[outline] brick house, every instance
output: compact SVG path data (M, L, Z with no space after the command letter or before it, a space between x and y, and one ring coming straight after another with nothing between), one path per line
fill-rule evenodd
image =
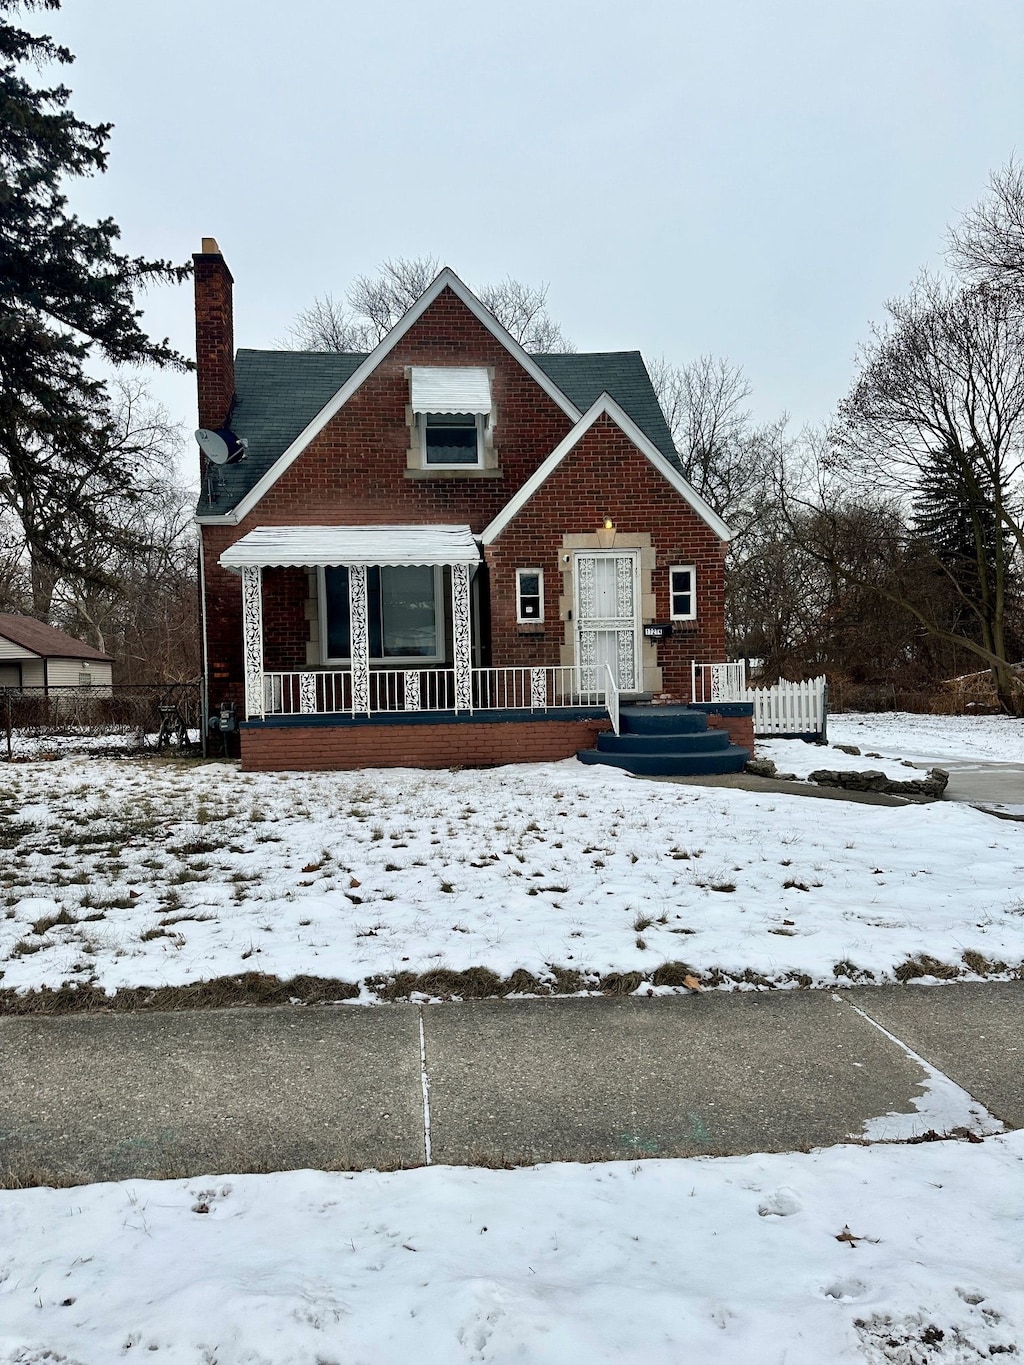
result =
M200 501L203 647L209 704L236 703L243 767L258 769L468 765L559 758L592 748L603 730L619 729L622 704L661 695L691 704L694 684L724 696L724 558L730 531L687 483L640 353L528 355L452 272L446 269L370 355L233 350L232 276L213 238L194 259L200 427L219 434L234 457L215 464L204 455ZM749 743L749 707L705 703L712 724Z

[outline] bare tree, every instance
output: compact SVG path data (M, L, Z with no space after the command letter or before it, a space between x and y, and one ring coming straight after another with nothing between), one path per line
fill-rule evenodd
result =
M862 350L860 376L840 408L831 467L850 486L890 493L908 513L934 474L937 459L962 494L965 514L973 519L972 540L976 572L968 577L956 574L939 554L932 561L959 595L977 626L973 636L905 601L923 629L974 653L988 665L1002 706L1015 714L1024 712L1024 698L1011 666L1015 596L1024 546L1024 315L1020 292L983 284L961 287L922 275L906 298L888 303L890 319Z
M382 340L427 288L439 272L439 263L434 256L411 258L396 258L386 260L375 275L360 275L348 290L348 301L357 315L366 319L376 336L376 342Z
M165 465L180 435L163 411L150 402L144 383L134 374L125 372L114 381L114 401L106 408L95 439L102 444L86 467L72 462L58 442L34 450L34 477L21 478L15 465L0 471L0 509L17 530L29 577L32 615L47 621L56 586L64 575L94 576L97 584L104 582L106 551L125 542L132 520L125 512L144 496L152 473Z
M831 457L833 436L825 429L806 429L789 447L765 518L754 527L730 593L748 611L737 620L748 627L747 653L762 656L767 675L806 676L824 671L839 686L851 685L870 703L883 691L890 699L894 691L928 692L936 681L970 666L971 653L958 633L956 597L928 542L918 535L907 515L906 499L867 480L856 482Z
M197 560L198 545L193 516L194 490L179 488L169 471L152 476L143 497L121 511L127 523L122 541L109 548L101 583L98 573L62 579L56 589L53 614L69 632L114 655L116 682L185 681L199 676L199 648Z
M755 425L747 403L752 389L741 368L722 358L703 355L683 367L672 365L663 358L647 365L688 481L720 516L730 524L738 540L767 507L765 495L784 446L785 415L773 424Z
M499 284L484 286L479 295L484 305L526 351L533 353L566 353L575 351L575 347L564 335L559 325L551 318L546 306L548 286L533 287L507 276Z
M356 317L354 313L328 293L313 300L313 304L298 314L288 333L287 344L289 349L319 352L368 353L378 343L374 331L369 323Z
M289 329L287 343L292 349L364 353L374 349L440 273L436 256L387 259L375 274L358 276L346 293L347 307L328 294L316 299L310 307L302 311ZM478 293L485 306L525 350L534 352L574 350L546 310L547 286L532 287L508 277L500 283L483 287Z
M993 285L1024 286L1024 166L1012 158L1006 165L991 174L987 193L949 233L949 252L952 262L973 280Z

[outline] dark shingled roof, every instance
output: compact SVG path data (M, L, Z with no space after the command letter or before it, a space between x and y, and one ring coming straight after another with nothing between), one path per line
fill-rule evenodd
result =
M583 413L605 392L615 399L657 448L677 469L681 467L668 425L639 350L626 352L537 354L532 357Z
M112 662L112 657L77 639L34 618L15 614L0 613L0 636L42 657L55 658L68 658Z
M240 349L235 360L236 397L229 424L235 435L248 441L248 457L238 464L214 467L200 495L198 514L222 514L230 511L274 463L366 358L362 354ZM532 358L579 409L584 412L605 390L616 400L654 444L678 469L680 465L669 430L639 351L600 353L536 354ZM538 463L550 452L538 452Z

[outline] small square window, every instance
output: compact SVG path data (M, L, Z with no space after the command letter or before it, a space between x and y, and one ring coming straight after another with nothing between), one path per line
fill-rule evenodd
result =
M423 464L429 467L478 466L482 463L481 452L482 418L474 414L433 414L427 413L420 416L423 445Z
M544 613L543 590L543 569L518 569L516 573L517 585L517 623L530 623L543 621Z
M696 618L695 566L672 566L669 571L670 607L670 619L675 620L692 620Z
M78 677L78 686L91 686L93 680L90 672L79 672Z

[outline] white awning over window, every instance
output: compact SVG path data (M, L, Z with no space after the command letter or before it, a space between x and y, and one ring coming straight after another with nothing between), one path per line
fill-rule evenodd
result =
M257 527L230 546L220 557L221 566L236 572L248 567L380 566L477 564L482 557L469 525L375 525L371 526Z
M411 367L411 400L414 413L443 414L462 413L485 414L491 411L490 379L486 369L469 367Z

